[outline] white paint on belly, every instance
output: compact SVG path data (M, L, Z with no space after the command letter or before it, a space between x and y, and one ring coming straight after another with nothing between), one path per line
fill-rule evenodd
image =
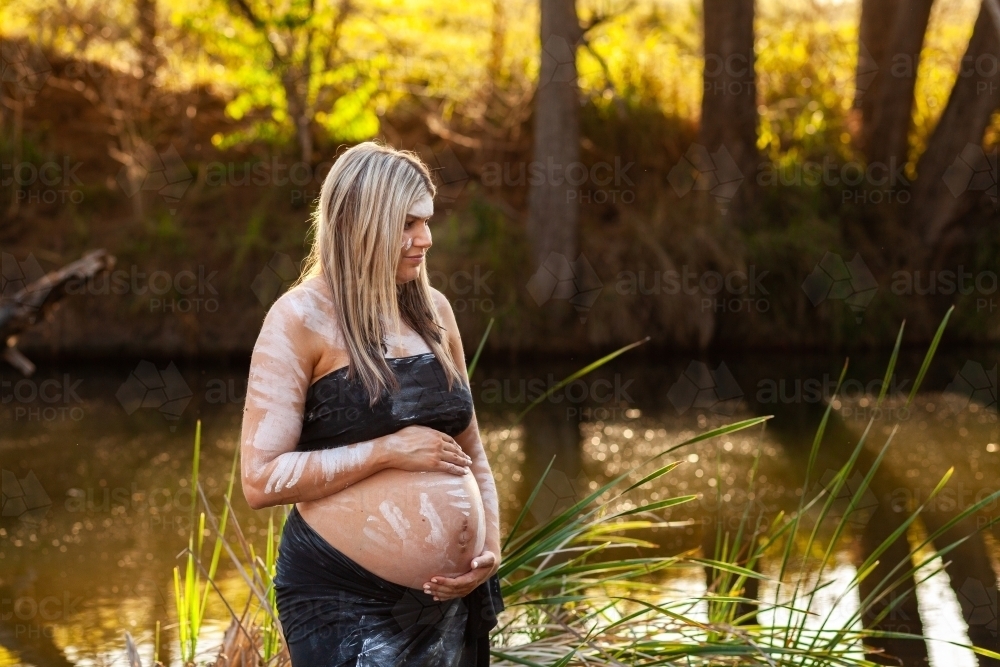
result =
M389 546L388 542L382 534L370 526L366 526L362 531L364 535L381 547L385 548ZM375 517L369 517L369 520L373 520Z
M444 543L444 530L442 522L433 505L430 501L426 493L420 493L420 514L427 520L430 525L430 533L424 540L436 547Z
M379 506L380 513L384 517L400 540L405 540L407 535L407 531L410 527L410 524L403 514L400 508L388 500L384 500Z

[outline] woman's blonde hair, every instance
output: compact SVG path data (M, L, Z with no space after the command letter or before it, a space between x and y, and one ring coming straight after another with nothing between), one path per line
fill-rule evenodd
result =
M395 281L406 215L413 204L425 195L434 197L436 190L427 167L415 154L372 142L366 142L348 149L336 161L325 179L312 220L313 243L298 283L321 274L329 288L349 354L348 379L360 378L374 405L385 390L395 392L400 386L382 354L384 340L390 326L397 327L402 320L425 340L444 369L450 391L454 380L463 381L443 334L444 330L436 315L425 261L421 264L417 279L398 285Z

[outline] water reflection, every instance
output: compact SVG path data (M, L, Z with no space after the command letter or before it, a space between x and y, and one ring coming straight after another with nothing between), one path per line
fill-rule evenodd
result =
M188 388L182 412L164 413L154 385L139 403L118 397L136 364L43 368L27 387L3 367L4 403L0 403L0 460L4 493L0 535L0 664L104 664L122 657L124 629L138 638L147 660L157 620L169 631L173 616L171 573L190 529L190 457L195 418L204 420L202 479L210 498L220 499L237 444L246 368L207 368L176 363L183 386L163 386L164 398ZM693 492L699 499L664 513L671 526L648 531L663 553L713 548L717 529L734 530L744 512L765 517L796 509L804 484L812 489L843 464L873 414L874 398L866 389L885 369L858 359L850 373L858 388L836 403L816 468L822 479L803 479L812 438L826 404L825 386L836 379L841 362L834 357L786 356L779 360L747 357L725 365L722 360L615 363L560 391L513 427L513 419L539 392L579 366L571 362L549 363L540 374L534 366L480 365L473 390L485 443L497 478L505 526L509 526L554 455L553 469L527 520L543 521L630 466L684 438L737 419L764 414L777 415L766 427L703 443L676 454L685 463L644 490L639 503ZM996 405L958 390L970 353L941 357L913 407L902 408L920 358L901 359L899 378L875 422L856 468L861 476L870 468L897 418L901 425L870 488L870 501L849 519L849 531L827 576L843 579L922 501L950 466L956 468L952 482L911 532L933 532L950 521L961 508L995 490L1000 466ZM885 626L997 648L994 529L967 540L945 555L948 573L914 579L918 594L885 622ZM974 656L942 644L888 643L883 647L911 664L973 664ZM861 602L856 596L838 600L832 587L813 603L847 621ZM238 496L236 515L248 537L258 540L266 530L267 512L251 512ZM992 506L933 543L939 550L997 514ZM207 632L220 636L229 612L211 595L208 616L220 621ZM705 590L713 575L706 573L676 582L684 590ZM224 567L220 584L238 599L242 580ZM906 552L903 542L880 559L880 568L892 568ZM756 452L761 453L755 488L749 489L749 474ZM775 588L767 583L749 595L773 600ZM159 658L177 662L167 640ZM773 561L760 565L765 574L773 571Z

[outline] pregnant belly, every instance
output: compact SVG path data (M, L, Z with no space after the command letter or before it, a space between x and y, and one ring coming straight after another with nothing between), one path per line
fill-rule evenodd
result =
M301 503L297 507L304 520L334 547L368 570L389 581L413 588L420 588L434 576L457 576L471 570L471 560L481 552L485 543L484 509L477 482L471 473L461 476L440 472L414 472L387 468L325 499Z

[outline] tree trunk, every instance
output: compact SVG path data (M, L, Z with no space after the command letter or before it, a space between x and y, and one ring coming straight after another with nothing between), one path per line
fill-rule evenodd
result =
M754 40L754 0L703 0L705 65L703 73L703 97L699 137L699 141L711 154L721 149L728 153L743 178L729 205L731 218L743 223L753 198L753 191L760 159L757 147L759 116L757 109ZM732 175L719 174L718 181L732 183ZM716 162L714 168L722 172L724 165Z
M989 6L994 0L984 0L957 77L946 106L917 165L918 177L913 189L908 218L911 228L925 246L925 254L938 243L945 231L973 196L982 196L971 176L979 157L985 162L981 145L987 125L1000 100L1000 68L996 68L996 59L1000 52L1000 7L995 17Z
M862 0L858 40L858 56L855 79L856 85L853 107L860 115L860 124L857 140L858 147L867 155L871 145L871 133L879 90L889 74L889 64L892 59L889 45L896 17L898 16L901 0Z
M157 5L156 0L137 0L135 5L136 13L136 24L139 34L137 46L141 57L141 67L143 74L141 90L142 99L146 100L150 88L155 84L154 80L160 68L164 63L164 58L156 43L157 31Z
M579 202L574 186L567 180L567 169L571 178L576 178L580 169L580 104L577 78L576 53L578 43L582 35L574 0L540 0L541 69L534 105L534 167L539 168L539 178L532 180L528 198L529 211L527 227L534 269L539 270L553 252L562 255L570 264L576 260L578 248Z
M917 70L933 0L913 0L903 3L892 0L888 4L897 4L888 30L880 35L872 34L868 42L861 38L858 53L863 53L866 47L873 48L877 43L880 51L877 71L871 85L862 98L862 109L868 113L864 120L865 151L869 164L878 163L886 165L890 173L894 173L897 165L906 163L908 151L908 136L912 121L912 111ZM861 72L861 59L859 55L859 95L866 75ZM874 32L875 28L884 28L881 24L883 17L879 16L879 26L869 26L867 32ZM862 33L866 31L862 22Z

